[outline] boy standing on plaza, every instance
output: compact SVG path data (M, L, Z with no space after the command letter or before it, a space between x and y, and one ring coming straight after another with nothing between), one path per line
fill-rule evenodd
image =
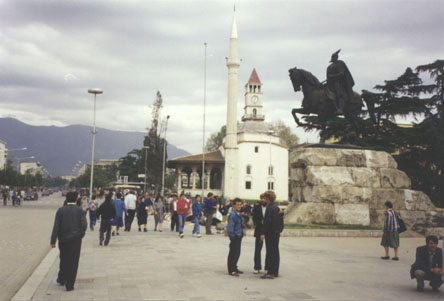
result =
M199 237L200 238L201 237L200 230L199 220L202 215L202 211L203 209L200 195L196 195L195 200L192 205L192 211L194 222L193 236Z
M180 196L179 200L177 202L177 211L179 226L179 234L180 238L184 238L184 232L183 234L186 217L189 211L190 207L190 206L186 198L184 193L183 192Z
M59 244L58 242L60 253L60 264L57 282L61 285L65 285L67 291L73 290L78 268L81 248L81 241L85 234L87 223L84 211L76 205L77 194L74 192L68 192L66 198L66 205L58 209L56 214L52 233L50 243L51 248L55 248L56 241L58 238Z
M237 277L244 272L238 270L237 265L240 256L241 248L241 243L243 235L242 216L240 212L242 207L242 202L239 198L235 198L233 202L233 209L230 214L228 219L227 232L230 239L229 252L227 261L228 271L228 275Z

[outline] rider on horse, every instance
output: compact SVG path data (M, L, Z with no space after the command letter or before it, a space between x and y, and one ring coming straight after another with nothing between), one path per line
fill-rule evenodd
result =
M327 87L330 91L334 93L335 98L336 112L339 115L344 113L344 105L348 104L352 101L353 95L353 91L354 81L352 76L347 66L344 61L338 59L339 50L332 54L330 64L327 69Z

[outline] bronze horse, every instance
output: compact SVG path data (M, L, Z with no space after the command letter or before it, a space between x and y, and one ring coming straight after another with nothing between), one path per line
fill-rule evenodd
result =
M292 114L298 126L305 126L307 124L300 121L296 114L317 114L321 126L317 128L321 130L320 137L320 143L325 143L325 138L323 134L328 120L335 118L336 107L334 101L334 94L328 90L325 84L319 82L319 80L311 73L302 69L297 69L296 67L289 70L289 75L295 92L302 90L304 97L302 103L302 108L298 108L292 109ZM361 112L363 106L363 102L361 96L353 90L353 97L351 102L345 104L344 109L344 116L350 124L352 126L357 130L357 125L356 118ZM371 103L366 99L367 106L369 109L373 109L373 103Z

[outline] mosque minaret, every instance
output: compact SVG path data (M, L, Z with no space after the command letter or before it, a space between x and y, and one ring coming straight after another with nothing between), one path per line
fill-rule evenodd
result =
M228 70L228 80L227 103L227 113L226 134L224 146L225 169L224 182L228 189L224 189L225 195L230 198L237 195L237 185L238 181L237 176L238 161L237 151L238 153L237 136L237 104L238 82L238 70L240 66L240 60L238 54L238 40L236 20L235 10L233 16L233 20L229 46L229 56L227 59L226 63Z

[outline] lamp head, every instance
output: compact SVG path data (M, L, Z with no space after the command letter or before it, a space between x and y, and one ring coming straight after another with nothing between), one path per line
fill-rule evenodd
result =
M88 93L93 94L102 94L103 92L104 91L98 88L94 88L92 89L88 89Z

